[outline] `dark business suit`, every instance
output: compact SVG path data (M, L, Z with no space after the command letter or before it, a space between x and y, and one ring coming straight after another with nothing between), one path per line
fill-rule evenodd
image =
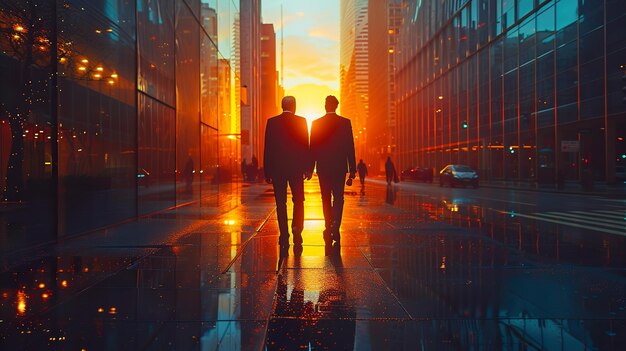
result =
M272 179L275 196L280 234L279 245L289 245L289 237L287 211L286 203L287 199L287 187L289 184L292 194L292 200L294 205L293 212L292 229L294 244L302 244L301 234L303 229L304 219L304 199L303 176L306 172L312 172L309 150L307 123L305 119L290 112L283 112L282 114L269 119L266 128L264 154L264 167L265 177Z
M331 241L331 237L339 243L340 239L339 229L341 224L344 200L344 182L348 172L354 174L356 170L356 165L353 134L350 120L333 113L327 113L326 115L314 121L311 128L311 141L310 145L312 158L316 164L320 185L325 223L324 239L328 245Z

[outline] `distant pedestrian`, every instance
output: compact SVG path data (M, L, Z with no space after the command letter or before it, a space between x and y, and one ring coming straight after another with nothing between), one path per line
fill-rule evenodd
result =
M251 165L250 167L252 180L255 181L257 180L259 166L258 159L253 154L251 161Z
M247 162L246 158L244 158L241 163L241 171L242 177L244 181L247 180Z
M364 194L365 190L364 185L365 187L365 178L368 174L367 166L366 165L361 158L357 166L357 171L361 185L361 194Z
M390 156L388 156L385 166L386 180L388 185L391 185L391 181L396 182L395 178L397 177L395 166L391 160Z

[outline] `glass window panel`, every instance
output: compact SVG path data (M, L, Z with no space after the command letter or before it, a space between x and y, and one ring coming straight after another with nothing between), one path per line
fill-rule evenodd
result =
M575 67L569 69L562 72L557 75L557 90L561 90L576 87L578 84L578 73Z
M606 47L607 53L610 53L626 48L626 30L623 29L625 25L623 20L619 21L614 21L607 24L606 33L607 31L606 42ZM623 2L626 3L626 1Z
M578 17L578 0L561 0L556 3L556 31L558 32L557 37L557 46L575 39L577 31L576 24Z
M550 52L537 59L536 63L537 67L537 77L543 79L552 76L554 73L554 52Z
M502 33L502 4L501 0L491 0L490 24L491 33L492 39Z
M557 123L559 124L577 121L578 119L578 105L575 101L571 103L565 104L558 103L560 104L557 110ZM576 95L576 91L570 92L566 92L559 93L562 95L565 94L571 94ZM567 96L564 100L568 100Z
M176 198L175 173L176 167L175 160L176 156L175 145L175 110L155 100L144 94L138 93L138 169L137 174L138 196L138 203L139 215L170 207L175 205Z
M626 111L626 93L622 90L626 87L626 83L623 77L626 76L626 67L623 62L626 62L626 49L622 49L607 56L606 68L607 72L607 105L609 115Z
M470 39L469 46L470 52L475 52L478 41L477 31L478 27L478 10L479 0L473 0L468 7L469 9L468 16L469 14L469 35Z
M202 124L201 127L202 139L201 146L201 159L200 174L201 180L202 206L214 207L218 206L218 197L210 195L216 195L220 181L220 177L226 178L226 167L221 170L223 174L219 174L220 170L218 162L218 131L212 127ZM230 169L234 169L234 164L231 164ZM227 137L223 139L229 140Z
M0 39L0 70L2 77L0 87L0 256L4 253L49 242L56 239L56 200L55 196L56 184L52 176L52 111L50 97L50 77L56 66L51 59L49 42L31 42L29 38L38 38L51 39L54 20L52 5L56 2L37 1L39 6L33 6L31 1L12 1L0 3L0 21L2 28ZM25 33L11 30L16 24L28 29Z
M197 173L200 166L200 123L199 88L200 84L199 59L199 25L188 8L180 1L177 10L176 31L177 53L176 57L177 107L177 199L178 203L197 200L199 196L199 177Z
M193 13L193 15L197 18L199 18L200 10L200 0L182 0L182 1L186 2L189 7Z
M626 1L622 0L606 0L606 10L607 22L613 21L613 20L622 18L623 19L626 14Z
M585 35L580 37L579 53L580 57L580 64L583 64L587 62L595 59L603 55L604 51L604 32L602 29L598 29Z
M217 0L202 0L201 7L201 23L204 29L214 43L217 45L218 41L218 23ZM227 22L228 18L222 15L220 20Z
M537 82L537 108L538 112L547 111L551 111L554 107L554 98L555 90L554 81L553 77L548 79L544 79Z
M604 21L604 1L590 0L580 0L579 30L581 35L595 30L599 28L603 25Z
M64 225L63 234L77 233L128 218L136 215L136 84L135 64L132 58L136 56L134 34L120 30L116 23L128 13L134 13L135 3L118 3L114 12L107 2L70 1L59 8L59 24L60 42L72 43L66 59L59 66L59 170L61 188L60 207L60 220Z
M507 33L504 44L504 57L503 64L505 73L513 69L517 68L518 64L518 30L512 30Z
M201 121L214 128L218 128L218 72L218 52L212 41L203 33L201 33L201 38L200 57L203 57L200 61L201 86L200 90L201 96Z
M518 18L522 18L533 10L534 6L534 1L536 0L517 0L518 6Z
M489 37L489 0L475 0L478 1L478 16L477 20L478 36L479 45L481 46L487 44Z
M551 5L539 14L537 15L536 20L536 30L537 34L536 37L537 57L541 56L548 52L552 51L554 48L554 41L555 37L554 33L555 27L555 15L554 6Z
M535 33L535 22L533 18L530 18L520 25L519 32L519 61L520 65L521 65L531 60L535 59L535 42L536 38Z
M515 0L502 0L502 17L501 21L503 30L506 29L515 23L516 19L516 13Z
M137 0L137 16L138 24L137 43L139 51L138 56L138 89L172 106L175 104L175 48L173 44L175 39L174 26L174 9L173 2L169 0Z
M597 85L592 85L588 86L581 86L580 116L581 119L589 119L596 118L600 117L604 115L604 98L601 96L592 98L585 100L582 99L583 91L588 91L590 96L594 94L593 90L597 88Z
M601 79L604 75L604 66L602 58L585 64L580 66L580 84L584 84Z
M569 69L577 65L577 43L578 42L574 41L558 48L556 54L557 72L561 72L561 71Z

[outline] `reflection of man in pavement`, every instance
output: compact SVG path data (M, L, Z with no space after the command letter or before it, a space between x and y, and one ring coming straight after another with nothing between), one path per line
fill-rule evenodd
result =
M304 287L294 286L288 301L288 286L285 278L281 275L278 280L277 296L274 314L270 319L267 332L266 344L267 350L290 350L309 349L309 344L312 349L335 350L353 350L356 326L355 322L356 314L353 304L349 301L341 283L337 286L322 290L316 303L304 300L305 292Z

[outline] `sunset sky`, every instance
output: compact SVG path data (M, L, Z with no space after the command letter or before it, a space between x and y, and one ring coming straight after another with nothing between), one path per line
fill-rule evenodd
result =
M292 95L296 97L297 105L297 114L304 116L308 119L316 118L324 114L324 98L329 94L339 96L339 1L332 0L299 1L279 0L262 0L262 17L264 23L273 23L276 32L277 52L277 70L280 70L281 5L283 6L284 40L284 82L287 95Z

